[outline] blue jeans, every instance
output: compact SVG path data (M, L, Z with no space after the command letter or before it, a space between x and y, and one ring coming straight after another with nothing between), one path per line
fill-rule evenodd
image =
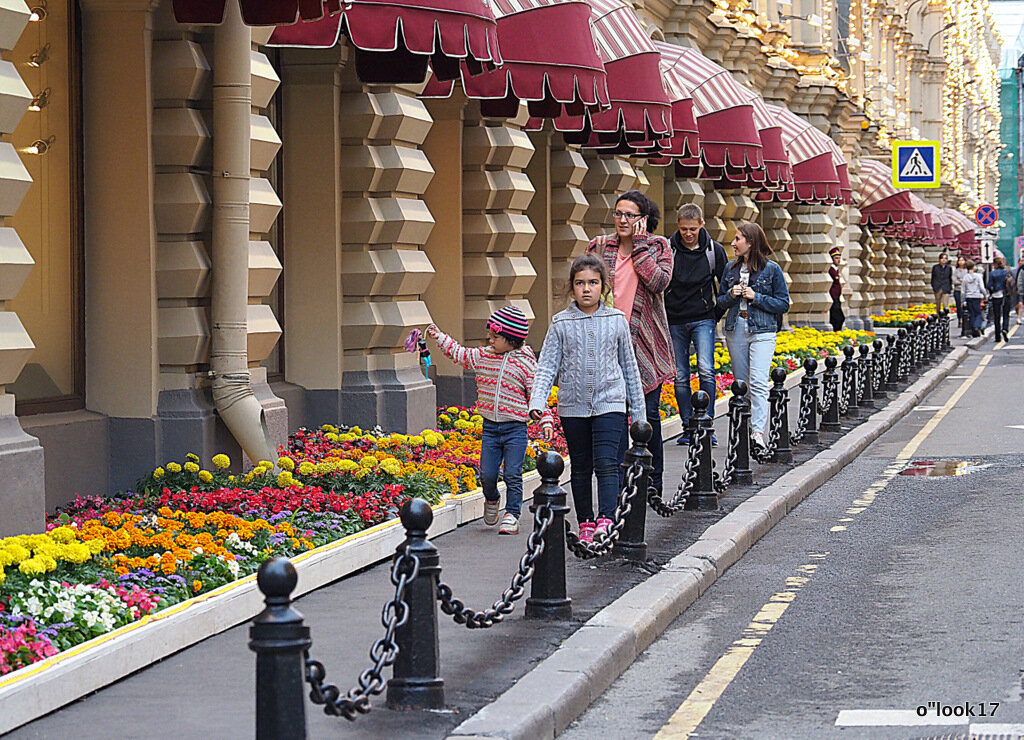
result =
M772 331L757 333L750 333L747 321L739 316L734 330L725 333L735 379L746 382L749 387L748 397L751 401L751 431L764 433L768 417L768 394L771 386L770 371L776 343L776 333Z
M972 331L980 331L983 325L983 316L981 306L981 298L966 298L965 301L967 305L969 316L969 326Z
M590 417L560 417L571 461L571 489L578 522L595 521L592 497L592 476L597 473L599 516L611 519L616 508L619 491L619 461L618 450L622 430L626 422L625 413L613 412Z
M522 472L528 439L526 423L517 421L495 422L484 418L480 461L481 483L485 499L489 501L498 501L500 496L497 486L499 469L503 467L503 478L506 484L506 513L519 517L521 513L523 494L523 479Z
M676 382L676 397L682 422L685 425L692 415L690 384L690 368L689 359L691 342L695 346L697 358L697 367L700 389L708 393L710 400L708 414L714 418L714 405L717 391L714 367L715 333L715 322L709 319L669 326L673 345L677 375Z

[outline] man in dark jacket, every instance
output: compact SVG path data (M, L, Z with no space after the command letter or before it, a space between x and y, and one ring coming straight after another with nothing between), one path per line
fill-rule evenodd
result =
M947 298L952 292L952 267L948 263L948 256L944 251L939 258L939 262L932 267L931 276L931 285L934 295L937 310L945 308Z
M717 284L721 279L728 259L722 245L712 239L705 228L702 210L697 205L687 204L677 210L677 230L670 239L673 252L673 271L671 281L664 295L665 305L674 350L677 374L675 385L675 393L684 427L692 415L689 360L691 343L696 347L698 375L701 389L708 393L711 401L708 411L713 417L716 386L714 366L715 326L719 317L716 311ZM688 433L684 431L676 444L689 444Z

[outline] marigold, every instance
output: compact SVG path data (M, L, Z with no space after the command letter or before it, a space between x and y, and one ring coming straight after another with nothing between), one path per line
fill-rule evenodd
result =
M285 471L290 472L294 471L295 467L295 463L290 457L286 456L280 456L277 461L277 467Z
M192 587L193 591L197 593L202 590L203 586L203 582L197 579L192 581Z
M152 476L154 480L160 480L165 474L165 470L161 467L157 467L153 472Z
M188 473L195 474L199 472L200 468L195 462L190 461L185 463L183 467Z
M204 470L200 470L198 476L200 481L204 483L211 483L213 480L213 475L208 470L202 469Z
M223 470L229 468L232 460L225 454L221 453L213 456L212 461L213 465L219 469Z
M166 465L167 471L173 474L180 473L182 469L181 465L175 462L171 462Z

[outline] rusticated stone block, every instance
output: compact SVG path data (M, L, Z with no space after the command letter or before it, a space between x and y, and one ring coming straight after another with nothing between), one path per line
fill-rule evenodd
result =
M0 311L0 385L7 385L15 382L34 350L35 346L16 313L8 311Z
M477 169L463 172L462 191L462 205L464 211L483 211L491 209L495 201L497 193L494 181L495 172Z
M281 328L270 306L263 304L249 304L247 308L247 352L249 362L261 362L268 357L281 336Z
M16 297L35 263L16 231L10 227L0 227L0 302L12 300Z
M29 21L30 13L25 3L21 0L0 0L0 49L5 50L13 49Z
M16 129L33 97L30 91L11 62L0 60L0 133L11 133Z
M574 223L552 225L551 230L551 248L552 260L569 260L583 253L590 242L586 231L582 225ZM556 277L564 277L556 273Z
M564 186L552 189L551 198L551 221L566 222L574 221L581 222L587 213L588 205L584 192L576 187L570 186Z
M376 304L381 324L375 346L382 348L400 348L410 329L417 326L421 327L430 323L431 319L425 303L419 300L401 300Z
M435 222L425 202L412 198L393 197L393 198L374 198L382 218L381 230L374 242L382 244L423 245L429 236Z
M375 295L398 296L417 296L428 287L434 274L434 268L425 252L414 249L377 249L374 254L382 271L382 279Z
M270 168L282 145L281 138L268 118L264 115L252 114L250 124L250 150L251 170L264 171Z
M434 175L434 170L422 150L402 146L389 145L376 147L382 171L374 189L379 192L416 194L421 195L426 189Z
M383 170L378 148L373 146L365 146L348 145L341 147L340 162L341 186L344 193L357 193L372 192L377 190Z
M182 39L154 40L152 47L152 93L154 100L198 100L203 97L210 79L211 68L201 48L198 44Z
M253 177L249 181L250 219L250 232L260 234L269 232L282 208L282 204L268 179Z
M210 271L211 263L204 244L199 241L172 242L160 241L157 245L157 257L156 274L157 290L159 298L196 298L205 296L209 293Z
M199 233L206 229L211 199L201 176L185 172L173 173L159 173L154 176L154 213L157 231L166 234L180 234Z
M345 301L342 312L342 335L346 354L357 350L361 351L376 346L381 329L381 318L379 314L379 304L367 301Z
M552 149L550 157L551 180L568 186L581 187L588 168L587 162L579 151L572 149L562 149L558 150Z
M380 293L379 287L383 279L384 269L380 261L380 256L384 250L363 250L359 251L346 251L343 257L341 281L344 295L348 297L376 295Z
M341 239L343 244L364 245L376 243L383 227L383 218L380 207L376 199L361 197L346 197L343 202L341 210Z
M259 108L267 108L280 83L280 79L266 55L262 51L252 50L250 54L250 67L252 91L252 106Z
M154 164L160 165L197 166L206 155L210 142L210 132L198 111L190 108L158 108L153 111L153 131L152 135Z
M499 170L490 173L495 193L491 208L498 210L524 210L528 207L534 196L535 190L526 173L513 170Z
M404 142L419 145L423 143L432 125L433 121L423 102L411 96L393 92L375 94L381 117L379 127L372 138L379 140Z
M200 307L163 307L158 309L158 354L160 364L177 366L194 365L208 361L209 343L210 339L207 309Z
M347 92L341 96L339 116L341 121L345 123L341 128L340 134L342 141L359 140L364 138L373 139L377 137L384 116L379 101L379 96L363 91Z
M266 241L249 241L248 275L248 296L261 298L269 296L282 272L282 266L271 244Z

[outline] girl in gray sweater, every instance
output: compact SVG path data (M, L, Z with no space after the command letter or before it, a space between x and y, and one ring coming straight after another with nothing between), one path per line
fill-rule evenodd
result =
M603 304L601 298L611 288L604 262L594 255L584 255L575 259L570 268L569 285L573 301L568 308L553 317L541 351L530 401L530 416L536 420L540 419L557 376L558 382L558 412L571 459L571 488L582 541L591 542L597 532L608 532L617 502L619 474L618 446L628 407L631 420L643 420L646 416L643 390L628 325L624 313ZM597 473L599 513L595 522L592 498L592 476ZM550 438L550 426L545 426L545 435Z

